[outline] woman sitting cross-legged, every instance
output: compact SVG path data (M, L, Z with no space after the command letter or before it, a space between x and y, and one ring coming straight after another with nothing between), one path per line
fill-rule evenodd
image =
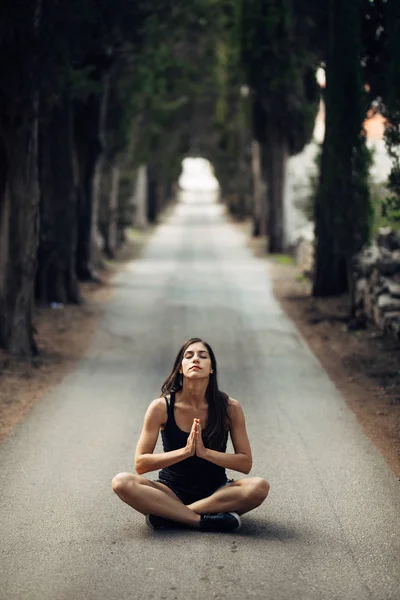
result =
M225 468L249 474L252 464L252 457L242 409L238 401L232 399L218 389L216 358L209 344L198 338L190 338L178 352L172 371L162 386L163 397L154 400L147 409L141 434L136 448L135 465L138 474L120 473L113 478L112 485L115 492L124 502L147 517L147 524L155 529L174 527L178 524L205 531L234 531L241 527L240 515L257 507L268 497L269 483L260 477L227 480ZM147 480L142 474L160 469L158 481ZM154 453L160 430L164 449L163 453ZM231 437L234 453L226 453L228 433Z

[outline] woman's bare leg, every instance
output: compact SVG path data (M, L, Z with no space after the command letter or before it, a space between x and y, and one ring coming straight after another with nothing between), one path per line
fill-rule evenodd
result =
M199 528L200 520L200 515L184 505L172 491L162 484L150 481L143 477L129 473L120 473L113 478L112 483L112 487L114 491L123 501L136 510L144 515L151 514L164 517L172 520L195 528Z
M199 515L207 513L236 512L239 514L243 514L259 506L266 499L270 487L267 481L258 477L254 477L235 481L219 489L210 496L188 505L190 509Z

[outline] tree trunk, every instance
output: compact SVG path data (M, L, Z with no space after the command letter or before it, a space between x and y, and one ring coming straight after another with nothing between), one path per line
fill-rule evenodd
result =
M117 247L121 246L126 240L126 229L136 225L135 218L136 213L135 196L135 190L134 179L132 173L133 168L128 160L121 157L122 159L119 166L120 176L119 174L118 191L118 199L116 225L117 233ZM144 205L145 214L146 216L146 205ZM147 190L147 183L145 186L145 190Z
M96 269L102 266L101 253L101 246L99 228L99 216L100 200L103 172L106 167L106 149L107 145L106 136L106 126L107 110L109 98L110 82L110 71L107 71L103 77L98 119L98 128L99 152L96 163L93 177L92 196L91 219L91 263Z
M320 188L315 201L315 258L313 288L312 295L319 297L328 297L343 293L347 287L347 271L346 262L335 241L334 223L335 217L335 203L333 197L328 199L322 190L331 189L335 185L333 180L331 181L329 172L335 169L334 157L326 146L330 143L329 136L325 136L321 161Z
M284 196L287 161L289 156L288 143L282 131L277 124L270 123L268 127L266 143L264 148L263 159L265 178L267 185L268 210L267 221L268 252L272 253L281 253L285 251L286 243Z
M141 229L145 229L148 225L147 210L147 198L148 194L147 169L147 165L141 165L138 169L135 185L134 195L135 203L135 207L134 222L135 226Z
M77 212L76 173L74 175L73 154L73 127L72 108L69 100L66 96L53 111L48 122L44 122L39 141L40 147L41 221L40 242L38 256L38 269L36 281L36 296L41 303L59 302L66 303L80 303L79 288L76 274Z
M103 252L110 258L114 258L116 254L118 243L118 205L120 177L120 170L115 160L111 161L107 161L107 166L103 168L102 182L99 211L99 230L103 239Z
M158 182L156 190L157 196L157 217L164 210L167 203L167 199L165 182L162 179Z
M29 356L37 352L33 334L32 320L34 303L34 287L39 229L38 141L38 123L37 116L32 116L31 120L13 126L9 120L7 130L2 126L1 135L6 161L6 184L1 205L2 209L1 230L8 237L2 243L5 252L0 273L0 345L14 354ZM37 109L37 97L34 103Z
M158 189L158 182L156 174L156 168L153 164L148 166L147 181L147 219L149 223L155 223L159 212Z
M7 171L6 160L8 159L0 136L0 286L4 276L6 266L8 262L9 217L10 203L9 194L7 192Z
M238 196L237 211L237 216L239 220L243 220L251 214L248 199L251 191L252 183L252 155L251 138L243 116L238 127L237 136L238 168L238 183L237 192Z
M325 98L326 108L326 123L319 186L315 206L315 223L316 245L313 295L322 297L343 294L349 288L348 267L355 253L360 250L368 235L369 224L368 161L362 130L362 126L365 115L363 82L361 74L361 56L362 50L360 26L361 18L361 0L329 0L329 31Z
M7 57L2 66L3 86L1 91L0 114L0 220L1 247L0 266L0 346L14 354L28 356L37 353L33 332L34 287L39 230L38 135L39 91L39 44L42 4L41 0L28 3L10 3L8 12L7 35L0 43L2 55Z
M267 223L266 198L262 177L261 161L260 154L260 144L255 140L252 141L252 176L253 198L253 237L265 236L267 231L266 228Z
M76 263L76 269L78 277L82 281L95 279L92 261L92 239L93 185L97 161L102 149L99 138L100 95L93 95L84 103L76 103L75 109L74 136L76 152L76 160L78 175L78 237Z
M109 208L110 210L109 214L108 243L107 247L111 256L115 256L118 245L118 211L119 189L121 174L119 166L115 163L112 168L111 181L111 188Z

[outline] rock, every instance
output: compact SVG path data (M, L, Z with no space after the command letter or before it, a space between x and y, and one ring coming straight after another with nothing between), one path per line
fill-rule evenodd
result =
M388 294L383 294L378 297L377 301L377 305L380 311L384 312L399 311L400 314L400 299L394 298Z
M396 231L389 227L385 227L379 229L377 237L377 241L380 246L390 251L396 250L400 250L400 232Z
M373 307L372 321L374 322L379 329L383 330L384 326L384 314L378 305L379 304L375 304Z
M374 267L371 272L369 277L370 289L372 292L376 287L380 287L383 279L379 269L378 269Z
M389 229L381 229L378 236L379 247L375 242L356 257L354 269L355 283L355 306L357 318L370 320L380 329L400 340L400 250L399 246L400 240L400 234Z
M363 307L365 303L364 300L368 287L368 281L365 277L361 279L357 280L355 286L355 305L356 309L359 309Z
M370 293L371 293L372 299L376 301L379 297L383 295L388 294L388 287L382 284L378 286L373 288Z
M375 303L373 297L370 293L366 293L364 297L364 303L365 313L368 320L374 321L374 309Z
M381 295L389 292L389 279L382 277L378 270L373 272L373 273L370 279L370 292L372 296L376 299ZM377 276L374 276L376 272Z
M298 241L294 250L296 264L300 266L303 272L312 272L314 263L314 250L313 243L303 239Z
M387 288L388 291L391 296L395 298L399 298L400 300L400 283L394 282L396 281L386 280Z
M315 238L315 228L314 223L310 222L298 229L294 232L294 237L295 243L301 240L307 240L311 242L313 242Z
M295 261L301 268L304 273L312 273L314 264L314 242L315 238L314 231L314 225L310 223L297 231L294 244L294 255Z
M400 272L400 250L399 252L399 256L397 260L394 256L397 251L392 253L392 258L385 258L381 257L376 263L376 267L382 275L389 275L387 276L394 275Z
M400 230L396 230L398 231L393 232L393 249L396 250L400 250Z
M367 277L370 275L379 259L381 258L381 252L379 248L376 244L372 244L372 245L360 252L355 259L354 265L355 271L361 274L362 276Z
M383 246L381 246L379 247L380 251L380 255L385 259L391 259L392 257L392 252L388 249Z
M380 256L380 250L378 244L374 241L371 245L363 249L359 254L359 256L361 259L373 262L376 262Z
M383 321L383 328L385 332L393 334L398 339L400 339L400 312L388 312L384 314Z

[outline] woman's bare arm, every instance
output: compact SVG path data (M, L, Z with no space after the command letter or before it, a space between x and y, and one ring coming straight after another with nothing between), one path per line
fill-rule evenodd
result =
M196 444L196 454L200 457L213 463L225 468L238 471L248 475L252 466L252 456L251 449L246 429L244 414L239 402L229 398L228 415L230 422L230 433L232 442L235 452L231 453L218 452L204 447L201 438L201 432L197 435Z
M143 425L142 431L137 444L135 455L135 466L136 472L140 475L152 471L164 468L188 458L194 454L194 432L195 428L193 427L186 447L168 452L153 454L156 445L160 429L166 423L166 404L164 398L159 398L152 402L146 412Z

